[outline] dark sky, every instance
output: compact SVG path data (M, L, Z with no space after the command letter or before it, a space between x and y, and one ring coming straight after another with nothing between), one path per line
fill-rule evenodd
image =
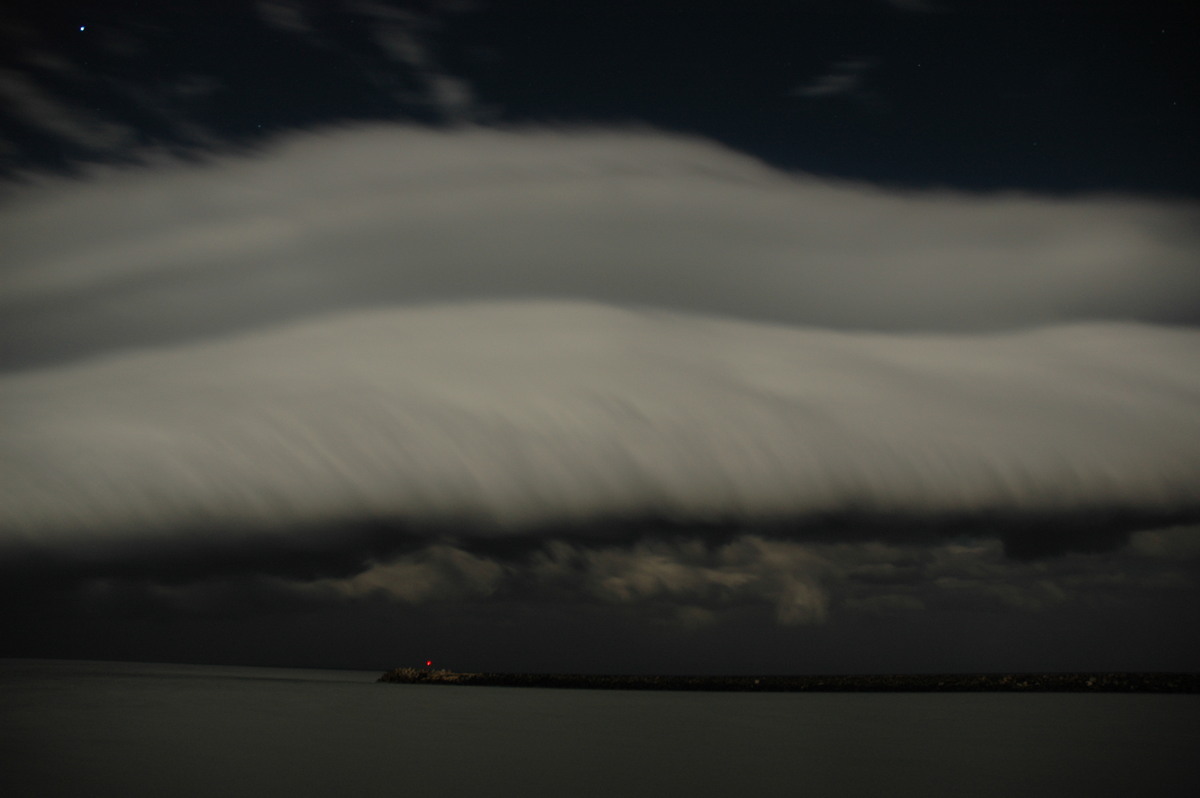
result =
M147 145L185 153L259 141L281 131L359 120L453 123L646 126L708 137L787 169L894 185L1065 192L1122 191L1195 197L1200 189L1200 160L1194 157L1200 83L1196 14L1188 2L1163 0L1127 4L1036 0L849 0L776 3L658 2L627 4L541 0L388 3L376 2L204 1L72 3L59 0L7 11L3 31L5 167L14 170L137 157Z
M227 2L40 2L0 13L0 645L1 655L384 668L431 659L457 669L739 673L1051 670L1197 670L1200 654L1200 185L1197 26L1188 4L917 0L817 2Z

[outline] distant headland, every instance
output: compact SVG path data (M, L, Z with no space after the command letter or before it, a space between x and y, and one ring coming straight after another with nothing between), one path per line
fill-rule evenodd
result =
M711 691L718 692L1029 692L1148 693L1200 693L1200 673L1032 673L1008 674L844 675L788 676L677 676L508 673L470 673L406 667L394 669L382 675L378 681L405 684L631 690Z

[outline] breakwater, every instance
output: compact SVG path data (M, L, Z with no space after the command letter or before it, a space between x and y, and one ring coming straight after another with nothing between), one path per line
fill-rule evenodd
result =
M1200 693L1200 673L1075 673L876 675L760 676L677 676L508 673L477 673L411 668L397 668L382 675L378 681L407 684L595 689L743 692L1071 692L1144 693Z

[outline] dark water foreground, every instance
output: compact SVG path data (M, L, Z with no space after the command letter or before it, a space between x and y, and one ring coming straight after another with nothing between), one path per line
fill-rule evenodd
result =
M331 671L123 663L0 660L0 797L5 798L151 798L348 796L352 798L419 796L619 798L730 798L1014 798L1192 798L1200 794L1200 695L1130 693L866 692L719 692L654 690L434 689L423 685L377 684L378 672Z
M1200 693L1200 673L1067 673L907 675L741 676L661 676L495 673L461 673L445 670L427 670L412 668L398 668L383 674L378 681L408 684L467 685L499 687L536 687L592 689L706 691L723 692L1083 692L1106 693Z

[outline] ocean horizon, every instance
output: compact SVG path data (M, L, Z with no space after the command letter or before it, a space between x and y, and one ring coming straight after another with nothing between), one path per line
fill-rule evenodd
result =
M6 796L105 795L394 795L397 791L489 796L542 795L774 795L860 796L884 794L918 796L1193 795L1200 784L1194 753L1200 743L1200 697L1193 695L1047 693L739 693L478 687L458 691L415 684L380 684L378 671L13 659L0 661L0 745L6 752Z

